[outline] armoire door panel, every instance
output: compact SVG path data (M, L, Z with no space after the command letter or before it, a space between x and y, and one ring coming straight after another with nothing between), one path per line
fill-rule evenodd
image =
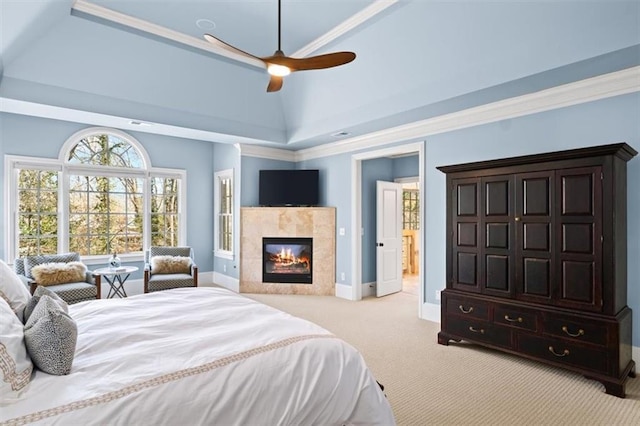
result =
M457 212L458 216L474 216L478 214L477 207L477 183L466 183L457 185Z
M523 258L523 293L527 295L536 296L542 296L547 297L551 295L550 263L550 259L527 258Z
M594 278L594 262L566 261L562 261L562 298L567 300L580 302L590 304L594 304L595 283Z
M488 248L509 249L509 223L486 223L486 236L485 247Z
M522 185L523 207L522 216L539 215L546 216L550 214L550 181L548 177L522 178Z
M523 223L523 250L538 250L548 252L550 251L550 223Z
M509 256L493 255L487 255L485 259L485 287L490 289L506 291L510 288L509 260Z
M478 271L477 264L477 255L474 253L465 253L457 252L457 282L460 284L476 286L477 284Z
M457 225L458 242L458 246L465 247L477 247L477 224L474 222L459 222Z
M561 197L562 215L593 215L594 181L595 176L591 173L586 174L580 174L576 175L562 176L561 181Z
M490 181L485 183L485 216L505 216L509 215L510 208L509 204L510 202L509 197L510 193L509 180L501 180L497 181Z
M593 229L594 227L592 223L564 223L562 226L562 253L594 254L594 234Z

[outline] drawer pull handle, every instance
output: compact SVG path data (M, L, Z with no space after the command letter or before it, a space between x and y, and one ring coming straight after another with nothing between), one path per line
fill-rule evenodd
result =
M475 333L477 333L484 334L485 330L483 329L477 329L472 326L469 326L469 330Z
M554 346L549 346L548 350L555 356L558 357L564 357L569 355L570 351L567 349L566 349L561 353L556 353L553 347Z
M572 337L578 337L584 335L585 333L583 329L579 329L577 333L574 334L568 331L568 327L567 326L563 326L562 329L563 332Z
M464 309L463 305L459 305L459 308L462 313L467 314L472 313L474 309L475 308L471 307L467 310Z
M509 315L505 315L504 318L506 321L513 322L517 322L521 323L523 322L523 318L521 317L516 318L516 319L509 317Z

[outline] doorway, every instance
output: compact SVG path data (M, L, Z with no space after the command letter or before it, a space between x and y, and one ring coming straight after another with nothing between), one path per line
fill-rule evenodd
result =
M352 256L351 260L352 268L352 300L361 300L363 293L362 267L363 263L363 241L366 236L363 226L362 213L363 209L362 200L362 162L367 160L385 158L418 155L418 189L419 198L418 202L419 208L418 215L420 223L424 223L424 198L421 194L424 190L424 142L416 142L352 155L351 159L352 183L352 201L351 218L352 228ZM420 237L416 243L418 256L417 269L418 316L422 318L422 310L424 302L424 259L422 255L424 240L423 236L424 230L419 230ZM365 285L370 284L365 281Z

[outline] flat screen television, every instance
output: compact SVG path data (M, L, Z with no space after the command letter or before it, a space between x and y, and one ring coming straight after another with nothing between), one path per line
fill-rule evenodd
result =
M319 203L319 170L260 170L259 175L259 205L279 207L284 206L317 206Z

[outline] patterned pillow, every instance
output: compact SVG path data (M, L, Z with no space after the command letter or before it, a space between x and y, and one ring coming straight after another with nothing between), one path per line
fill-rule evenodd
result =
M38 286L35 291L33 295L27 304L24 309L24 323L26 323L40 300L42 296L47 296L56 302L65 313L68 313L68 307L67 303L54 292L47 288L42 286Z
M151 258L151 270L153 274L165 274L190 273L191 259L190 257L176 256L161 255L159 256L155 256Z
M14 314L10 306L4 300L0 300L0 348L0 395L3 401L18 397L21 390L25 388L30 382L33 366L26 349L25 344L22 324Z
M58 254L32 256L28 256L24 258L24 275L29 278L33 278L32 271L31 273L32 268L38 265L46 263L66 263L76 261L80 261L80 257L78 253L74 252Z
M11 269L6 263L0 260L0 298L4 299L21 322L23 322L23 312L27 303L31 297L30 293L25 284Z
M74 320L66 313L60 307L55 301L48 296L44 295L40 299L24 327L24 337L27 350L35 366L46 373L54 375L65 375L70 373L74 357L77 340L77 326Z
M44 286L61 284L84 281L87 269L85 265L82 262L74 261L73 262L63 263L49 263L41 264L32 268L31 272L35 281L40 285Z

